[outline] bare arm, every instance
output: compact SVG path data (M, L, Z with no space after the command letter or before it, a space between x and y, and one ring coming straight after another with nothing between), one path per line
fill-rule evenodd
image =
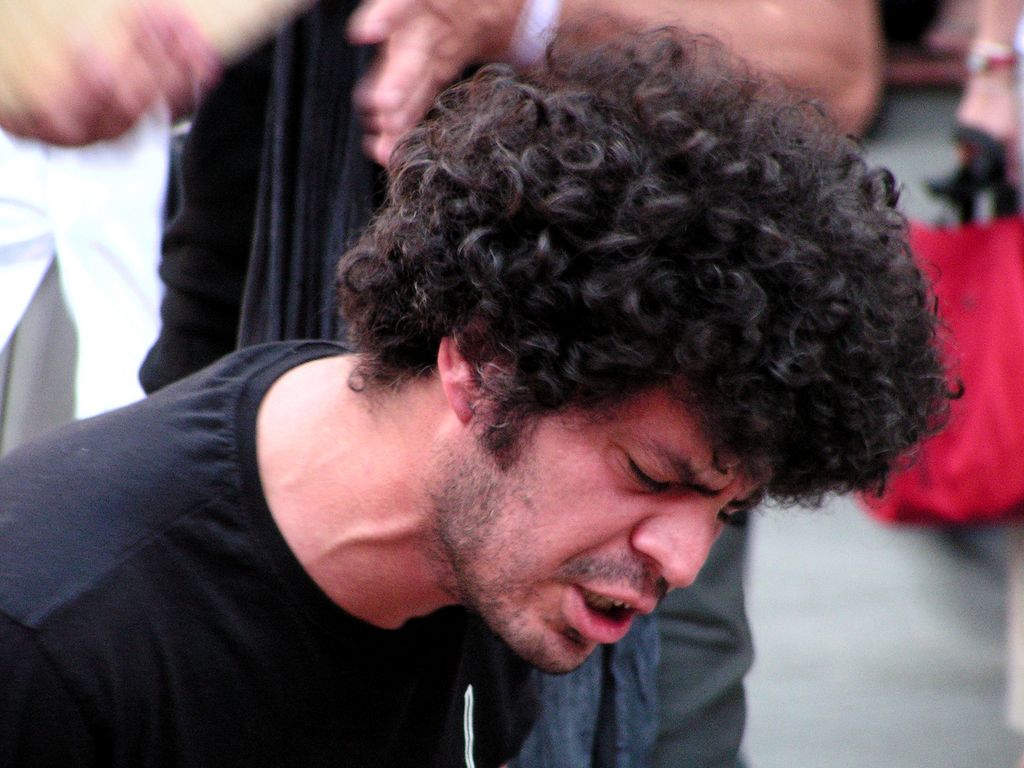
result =
M875 0L566 0L562 0L555 23L569 23L611 14L644 28L671 25L716 35L755 66L775 74L821 99L844 131L860 133L874 114L881 87L881 36ZM424 115L437 92L456 78L467 65L506 57L525 0L365 0L350 21L350 41L382 45L376 68L358 89L357 98L367 129L366 151L378 162L385 163L398 137Z
M719 38L734 52L764 71L776 74L792 86L805 90L822 100L842 130L856 134L864 130L875 112L881 92L883 51L879 16L876 0L643 0L564 0L563 19L581 18L594 13L614 13L648 27L669 24L681 26L692 32L709 33Z
M976 38L1010 45L1013 41L1017 23L1024 8L1023 0L978 0Z

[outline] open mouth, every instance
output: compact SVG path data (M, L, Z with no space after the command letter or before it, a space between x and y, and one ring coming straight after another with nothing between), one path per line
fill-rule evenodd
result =
M602 595L582 589L582 594L587 607L593 611L613 621L622 621L632 616L635 612L634 607L628 603L612 599Z
M566 602L566 612L567 623L577 631L588 643L606 644L618 642L628 631L633 620L641 611L636 604L586 589L577 584L570 594L576 597Z

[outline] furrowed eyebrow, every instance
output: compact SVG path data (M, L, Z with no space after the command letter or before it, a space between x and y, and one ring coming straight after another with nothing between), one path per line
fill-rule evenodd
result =
M715 488L705 484L697 479L697 473L692 466L687 462L681 462L669 459L678 478L678 482L699 495L703 497L712 498L721 494L726 488Z
M678 454L655 442L647 441L647 447L653 454L662 458L672 469L676 477L675 482L704 497L711 498L718 496L724 491L728 484L720 488L716 488L705 483L699 479L700 473L689 458Z

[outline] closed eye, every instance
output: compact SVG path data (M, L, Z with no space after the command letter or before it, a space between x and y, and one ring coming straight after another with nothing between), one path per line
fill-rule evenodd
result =
M628 462L630 470L638 481L651 492L656 493L662 493L668 490L672 485L672 483L653 479L639 468L632 458L628 458Z

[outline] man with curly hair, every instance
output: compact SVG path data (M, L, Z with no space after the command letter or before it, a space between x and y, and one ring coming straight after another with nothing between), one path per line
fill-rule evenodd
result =
M136 405L71 427L0 462L0 765L498 766L514 755L532 718L531 666L557 673L577 668L598 645L617 641L672 588L692 583L723 525L766 495L789 502L882 485L895 462L942 420L947 395L928 288L908 254L891 175L874 169L814 111L741 69L710 41L665 31L587 48L567 35L553 45L544 65L524 74L493 65L440 97L428 121L401 141L391 163L389 197L362 238L340 261L339 290L353 348L320 341L271 343L240 351Z

